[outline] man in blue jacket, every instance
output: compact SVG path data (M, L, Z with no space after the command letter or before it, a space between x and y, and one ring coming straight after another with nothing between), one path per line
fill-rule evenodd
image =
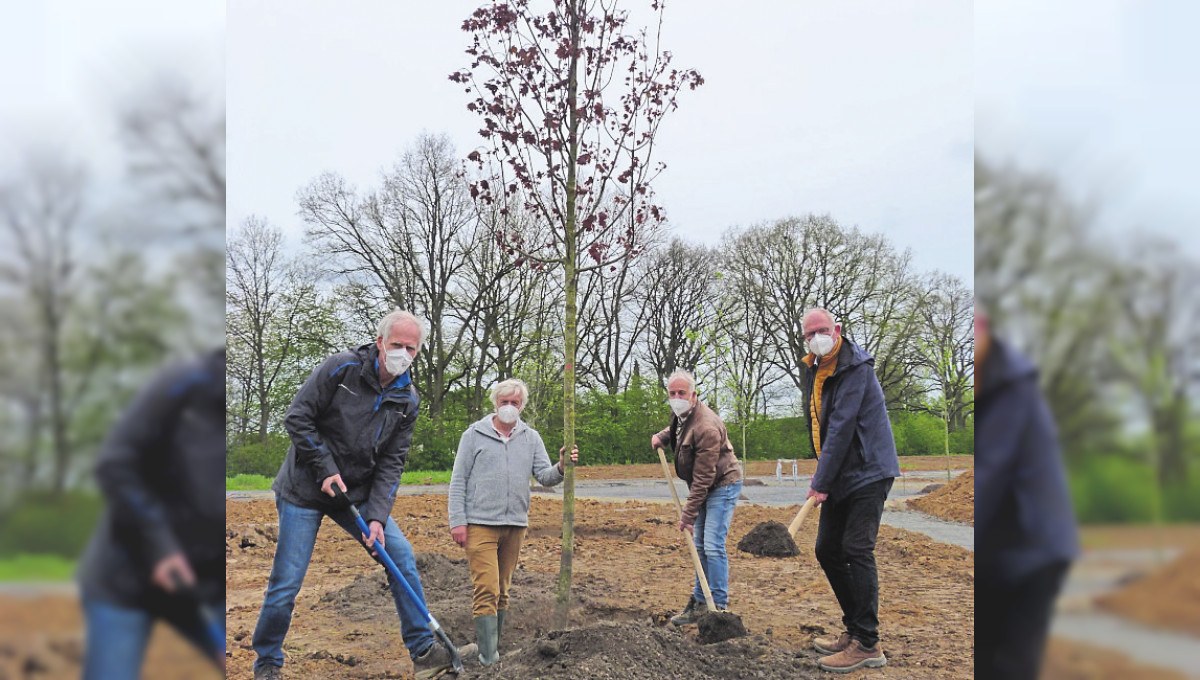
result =
M279 517L279 536L268 586L252 642L256 655L255 680L279 680L284 659L282 646L322 520L328 516L368 546L379 540L420 599L425 600L412 548L390 515L407 458L418 413L419 399L408 370L424 339L425 324L410 313L396 309L381 321L376 341L332 356L315 369L296 395L283 420L293 443L273 483ZM449 653L437 642L421 611L388 573L387 579L401 623L401 635L416 668L433 668L449 664ZM352 513L335 500L335 483L358 508L372 533L364 537L357 529ZM470 658L477 652L463 647L463 657Z
M985 314L976 313L976 371L977 397L975 535L976 539L976 679L1037 678L1053 607L1068 570L1079 551L1077 532L1064 469L1049 408L1038 388L1036 366L1005 343L992 339Z
M810 353L804 358L803 404L805 416L818 462L807 496L822 505L815 553L843 612L841 635L814 639L814 647L825 655L817 664L826 671L850 672L861 667L883 667L887 661L878 643L878 579L874 551L884 502L900 469L882 388L873 370L874 358L841 334L841 327L826 309L811 309L803 316L803 332Z
M139 677L153 621L164 619L222 668L224 664L224 493L225 349L219 348L198 359L170 365L145 387L126 409L101 447L96 466L97 479L108 505L81 561L78 576L86 626L83 680L134 680Z

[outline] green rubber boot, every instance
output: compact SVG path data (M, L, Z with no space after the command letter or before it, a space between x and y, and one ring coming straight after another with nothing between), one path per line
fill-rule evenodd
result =
M508 611L507 609L497 611L497 626L496 645L497 653L499 652L500 642L502 638L503 630Z
M484 666L490 665L499 661L498 646L498 617L494 615L484 615L474 619L475 624L480 663Z

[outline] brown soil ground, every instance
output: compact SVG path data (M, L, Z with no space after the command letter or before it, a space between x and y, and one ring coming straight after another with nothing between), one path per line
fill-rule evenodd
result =
M587 480L654 479L663 476L661 464L649 464L592 466L581 466L576 468L576 479ZM900 458L902 469L908 471L934 471L946 469L946 456L906 456ZM754 460L748 462L747 476L755 477L776 475L776 460ZM951 469L973 469L973 456L964 455L951 456ZM802 459L797 462L797 474L810 475L815 472L817 460L813 459ZM790 478L791 470L789 465L784 471L785 478Z
M28 597L0 596L0 680L77 680L80 676L84 645L82 613L76 597L63 595L40 595ZM153 632L142 674L143 678L169 680L211 680L224 677L202 654L165 624L159 624Z
M750 636L701 647L693 627L679 633L664 622L687 601L693 577L690 560L675 525L674 510L660 504L577 501L572 626L569 632L553 632L551 626L561 527L561 500L534 497L528 533L514 580L509 630L505 630L503 668L470 671L466 677L564 677L631 678L698 677L818 678L827 676L816 668L811 637L840 630L840 611L812 552L818 518L810 517L799 535L800 556L789 558L759 558L731 549L731 607L748 628ZM285 675L292 678L407 678L412 671L389 594L382 589L383 575L357 543L331 522L324 523L285 647ZM969 551L885 526L878 540L882 643L890 662L885 669L852 674L847 677L948 679L972 677L973 607L973 557ZM274 544L270 524L278 520L271 500L227 502L227 583L230 677L248 677L255 656L249 643L269 573ZM461 549L448 537L444 496L399 497L392 513L420 555L424 588L432 612L457 642L474 639L470 613L470 581ZM799 507L767 508L739 507L728 539L731 547L760 522L772 520L788 523Z
M1195 548L1180 555L1168 564L1144 577L1134 581L1117 591L1098 598L1096 602L1099 606L1122 616L1151 626L1184 631L1200 637L1200 548Z
M1089 525L1080 527L1080 542L1085 549L1105 549L1114 548L1133 549L1140 548L1149 549L1161 546L1187 549L1200 546L1200 524L1177 524L1157 527L1150 525Z
M908 503L909 507L949 521L962 522L973 525L974 521L974 470L968 470L947 484L922 497L910 499Z
M1136 664L1123 654L1085 644L1052 637L1048 644L1040 678L1044 680L1186 680L1186 676L1173 671Z

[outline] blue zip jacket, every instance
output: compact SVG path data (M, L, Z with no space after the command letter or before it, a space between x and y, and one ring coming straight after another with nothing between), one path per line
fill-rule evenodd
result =
M843 336L835 370L826 380L821 391L820 426L821 455L811 483L812 489L829 495L828 500L836 502L859 488L876 481L900 476L899 464L882 388L873 370L874 359L850 339ZM803 389L804 417L811 433L811 399L817 368L815 363L805 370Z
M981 388L977 396L975 535L976 558L981 581L1014 584L1040 568L1073 560L1079 553L1077 531L1070 501L1065 469L1059 451L1051 412L1038 388L1035 365L1002 342L993 341L983 364Z

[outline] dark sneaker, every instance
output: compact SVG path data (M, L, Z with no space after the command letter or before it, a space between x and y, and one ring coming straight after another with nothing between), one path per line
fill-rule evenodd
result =
M670 623L676 626L680 626L693 624L698 620L701 615L707 613L707 605L703 602L690 598L688 603L684 610L679 614L670 619Z
M280 666L267 665L254 671L254 680L282 680L283 676Z
M825 655L832 655L844 650L849 646L851 638L849 632L844 632L837 636L827 636L814 638L813 643L813 647L819 652Z
M878 644L872 648L866 648L856 639L852 639L847 648L833 655L824 657L818 661L818 665L822 670L839 673L847 673L864 667L871 668L878 668L886 665L886 658Z

